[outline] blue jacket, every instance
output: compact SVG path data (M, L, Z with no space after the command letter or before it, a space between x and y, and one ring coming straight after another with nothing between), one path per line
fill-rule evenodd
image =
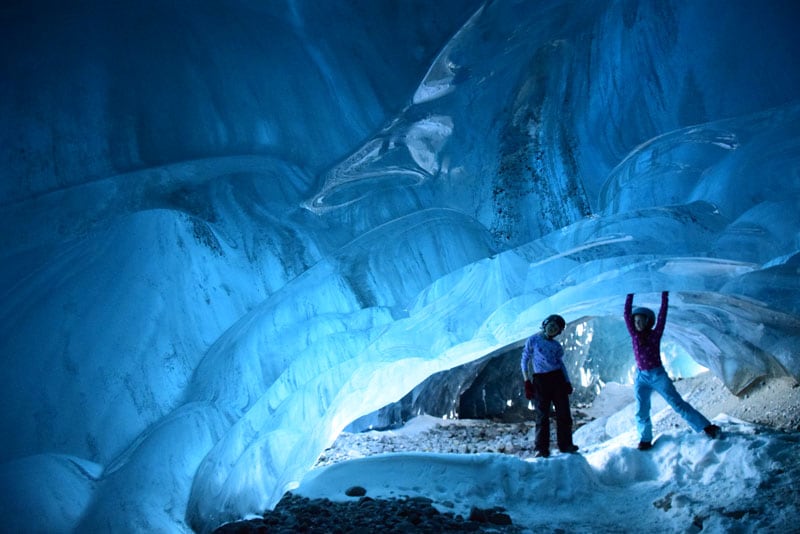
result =
M521 367L523 376L525 380L530 380L533 376L533 374L546 373L558 370L562 371L567 382L571 383L570 379L563 361L564 352L563 348L559 342L553 339L548 339L542 331L530 337L527 341L522 352Z

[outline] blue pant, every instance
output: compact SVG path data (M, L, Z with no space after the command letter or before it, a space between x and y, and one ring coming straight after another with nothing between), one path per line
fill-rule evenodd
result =
M694 430L699 432L712 423L681 397L664 368L659 367L654 369L644 371L638 370L634 383L634 391L637 404L636 420L640 441L652 442L652 423L650 415L651 405L651 396L653 391L658 392L665 400L689 425Z

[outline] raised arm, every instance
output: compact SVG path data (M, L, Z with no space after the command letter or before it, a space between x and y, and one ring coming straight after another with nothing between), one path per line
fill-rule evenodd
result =
M632 293L627 295L624 308L624 319L628 330L631 335L634 335L635 331L634 325L631 313L634 295Z
M663 291L661 295L661 305L654 330L656 332L659 334L663 333L665 327L667 315L668 305L668 291Z

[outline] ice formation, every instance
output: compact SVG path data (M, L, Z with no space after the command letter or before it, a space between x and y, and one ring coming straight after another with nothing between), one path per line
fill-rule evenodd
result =
M0 10L5 71L0 79L1 261L0 349L4 370L0 483L21 510L71 505L38 518L44 531L208 531L220 523L272 505L302 478L321 451L352 421L396 401L431 375L518 346L548 313L559 312L596 347L591 359L602 369L619 369L628 353L619 349L624 294L635 291L638 303L656 305L658 291L672 291L667 339L738 392L759 376L800 376L800 70L796 69L798 8L791 2L496 1L324 3L286 2L83 4L38 10L21 4ZM33 480L48 491L15 491Z

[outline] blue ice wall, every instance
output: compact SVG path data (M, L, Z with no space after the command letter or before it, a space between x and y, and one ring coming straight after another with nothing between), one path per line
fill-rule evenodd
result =
M348 423L402 397L430 375L517 346L549 313L558 312L597 341L592 364L618 370L627 353L601 348L618 346L623 296L636 291L638 304L655 306L661 289L672 292L667 339L720 377L736 393L760 376L799 376L800 71L796 68L798 11L793 2L502 2L187 2L20 4L0 9L3 69L0 75L0 251L0 352L3 368L0 468L6 519L36 508L42 531L207 531L221 522L274 505Z

